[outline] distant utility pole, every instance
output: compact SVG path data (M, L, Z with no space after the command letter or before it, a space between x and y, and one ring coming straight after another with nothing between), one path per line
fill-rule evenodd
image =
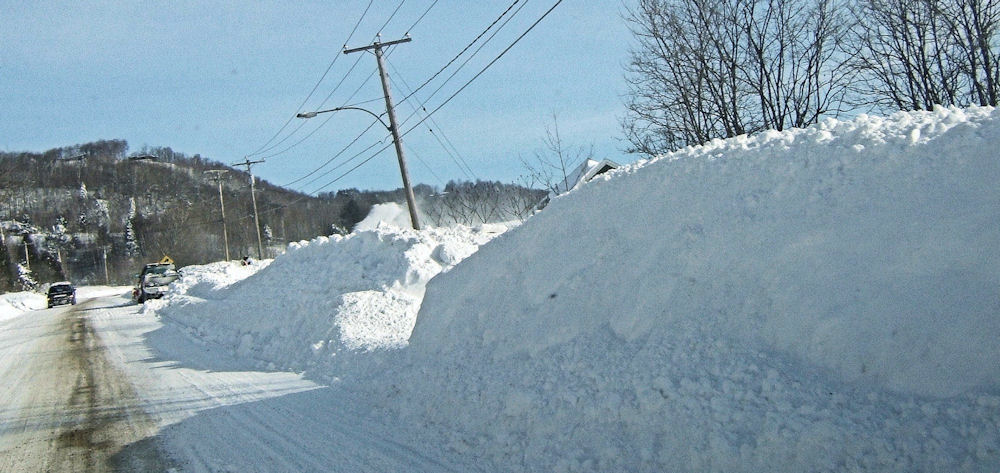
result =
M255 188L254 177L252 173L251 166L254 164L264 163L264 160L250 161L248 157L245 157L245 161L240 163L233 163L232 166L245 166L250 177L251 194L252 198L254 214L256 234L257 234L258 260L262 260L263 258L261 233L260 228L259 219L255 197Z
M110 284L110 280L109 275L107 259L107 252L108 246L101 247L102 248L104 272L105 274L106 284Z
M57 248L57 260L60 266L60 270L65 278L65 280L70 280L69 269L65 263L62 254L61 248Z
M226 170L209 170L204 172L207 174L211 174L213 179L218 185L220 204L222 216L222 223L224 240L225 254L225 260L227 261L231 260L228 242L228 238L225 219L225 212L222 185L222 174L229 172Z
M387 112L390 124L390 128L394 141L395 149L399 163L404 188L409 210L412 226L416 230L420 230L414 194L410 184L402 143L397 124L387 75L385 68L382 48L411 41L411 37L408 36L402 39L383 43L377 40L372 45L344 50L344 54L349 54L360 51L373 50L376 57L386 104Z

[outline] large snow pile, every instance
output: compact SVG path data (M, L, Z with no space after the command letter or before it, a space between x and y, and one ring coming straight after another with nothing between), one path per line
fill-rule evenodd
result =
M260 365L311 372L327 382L342 375L348 355L405 346L413 326L427 281L474 252L479 246L505 230L506 226L492 225L476 228L429 229L419 232L384 223L371 222L351 235L325 237L291 244L286 253L273 260L242 267L234 262L182 268L182 278L171 286L171 293L164 299L147 303L149 308L197 338L227 347L239 356L256 360ZM398 215L398 205L395 210L378 205L375 213Z
M498 238L459 265L430 282L407 348L398 351L393 374L376 373L358 387L391 418L426 427L427 439L482 459L486 471L996 471L1000 468L1000 119L992 109L973 107L824 122L814 127L711 142L640 163L554 200L549 207L517 229ZM314 308L289 305L282 326L294 329ZM315 297L331 297L330 307L344 307L343 289L320 286ZM374 234L356 237L358 246L389 244Z

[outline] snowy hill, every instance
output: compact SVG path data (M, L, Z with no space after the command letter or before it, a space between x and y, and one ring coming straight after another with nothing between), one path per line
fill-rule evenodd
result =
M543 212L485 245L459 264L436 271L410 271L440 253L438 229L419 233L381 229L308 244L279 258L254 276L204 297L189 309L181 295L166 300L163 315L191 326L190 332L283 366L302 362L303 346L329 339L345 345L351 337L331 330L352 295L371 290L408 297L405 311L420 307L408 343L383 344L356 355L351 364L322 364L327 379L339 378L387 422L419 426L424 441L476 459L486 471L995 471L1000 467L1000 161L1000 117L987 107L829 121L810 128L716 141L624 168L553 200ZM388 304L356 313L377 320L402 307ZM373 258L391 246L407 257ZM266 307L235 302L236 291ZM378 280L366 288L339 282L369 279ZM300 274L308 274L320 283L301 287Z

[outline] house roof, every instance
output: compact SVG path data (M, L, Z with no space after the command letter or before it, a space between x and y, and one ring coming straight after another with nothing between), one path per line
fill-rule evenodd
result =
M556 194L560 194L576 188L583 183L590 181L594 177L608 171L619 167L620 165L610 160L606 159L599 161L591 159L585 159L579 166L569 173L562 183L557 187L558 191Z
M608 171L620 167L618 163L606 159L598 161L591 159L586 159L576 168L557 186L552 190L534 207L534 211L538 211L547 206L551 199L556 196L572 190L589 181L595 177Z

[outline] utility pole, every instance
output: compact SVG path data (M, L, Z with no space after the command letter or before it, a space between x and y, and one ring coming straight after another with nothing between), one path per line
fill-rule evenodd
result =
M390 125L389 127L392 134L402 177L404 189L407 200L412 226L415 230L420 230L414 194L410 184L401 138L396 120L387 74L385 68L382 48L411 41L411 37L408 36L402 39L383 43L377 40L372 45L344 50L344 54L349 54L360 51L373 50L377 60Z
M232 166L245 166L250 177L251 194L252 198L254 214L256 234L257 234L258 260L263 260L262 251L262 243L259 219L255 197L255 188L254 177L252 173L251 166L254 164L264 163L264 160L250 161L248 157L245 157L245 161L241 163L233 163Z
M57 248L57 260L60 266L60 270L65 278L65 280L70 280L68 268L64 263L64 261L61 248Z
M230 262L230 254L228 242L228 238L225 219L225 212L222 185L222 175L228 171L226 170L209 170L204 173L212 175L212 179L218 184L219 197L222 216L222 223L224 240L225 254L225 260Z
M104 272L105 274L106 284L110 284L110 280L109 275L107 259L107 246L102 247L102 248Z

